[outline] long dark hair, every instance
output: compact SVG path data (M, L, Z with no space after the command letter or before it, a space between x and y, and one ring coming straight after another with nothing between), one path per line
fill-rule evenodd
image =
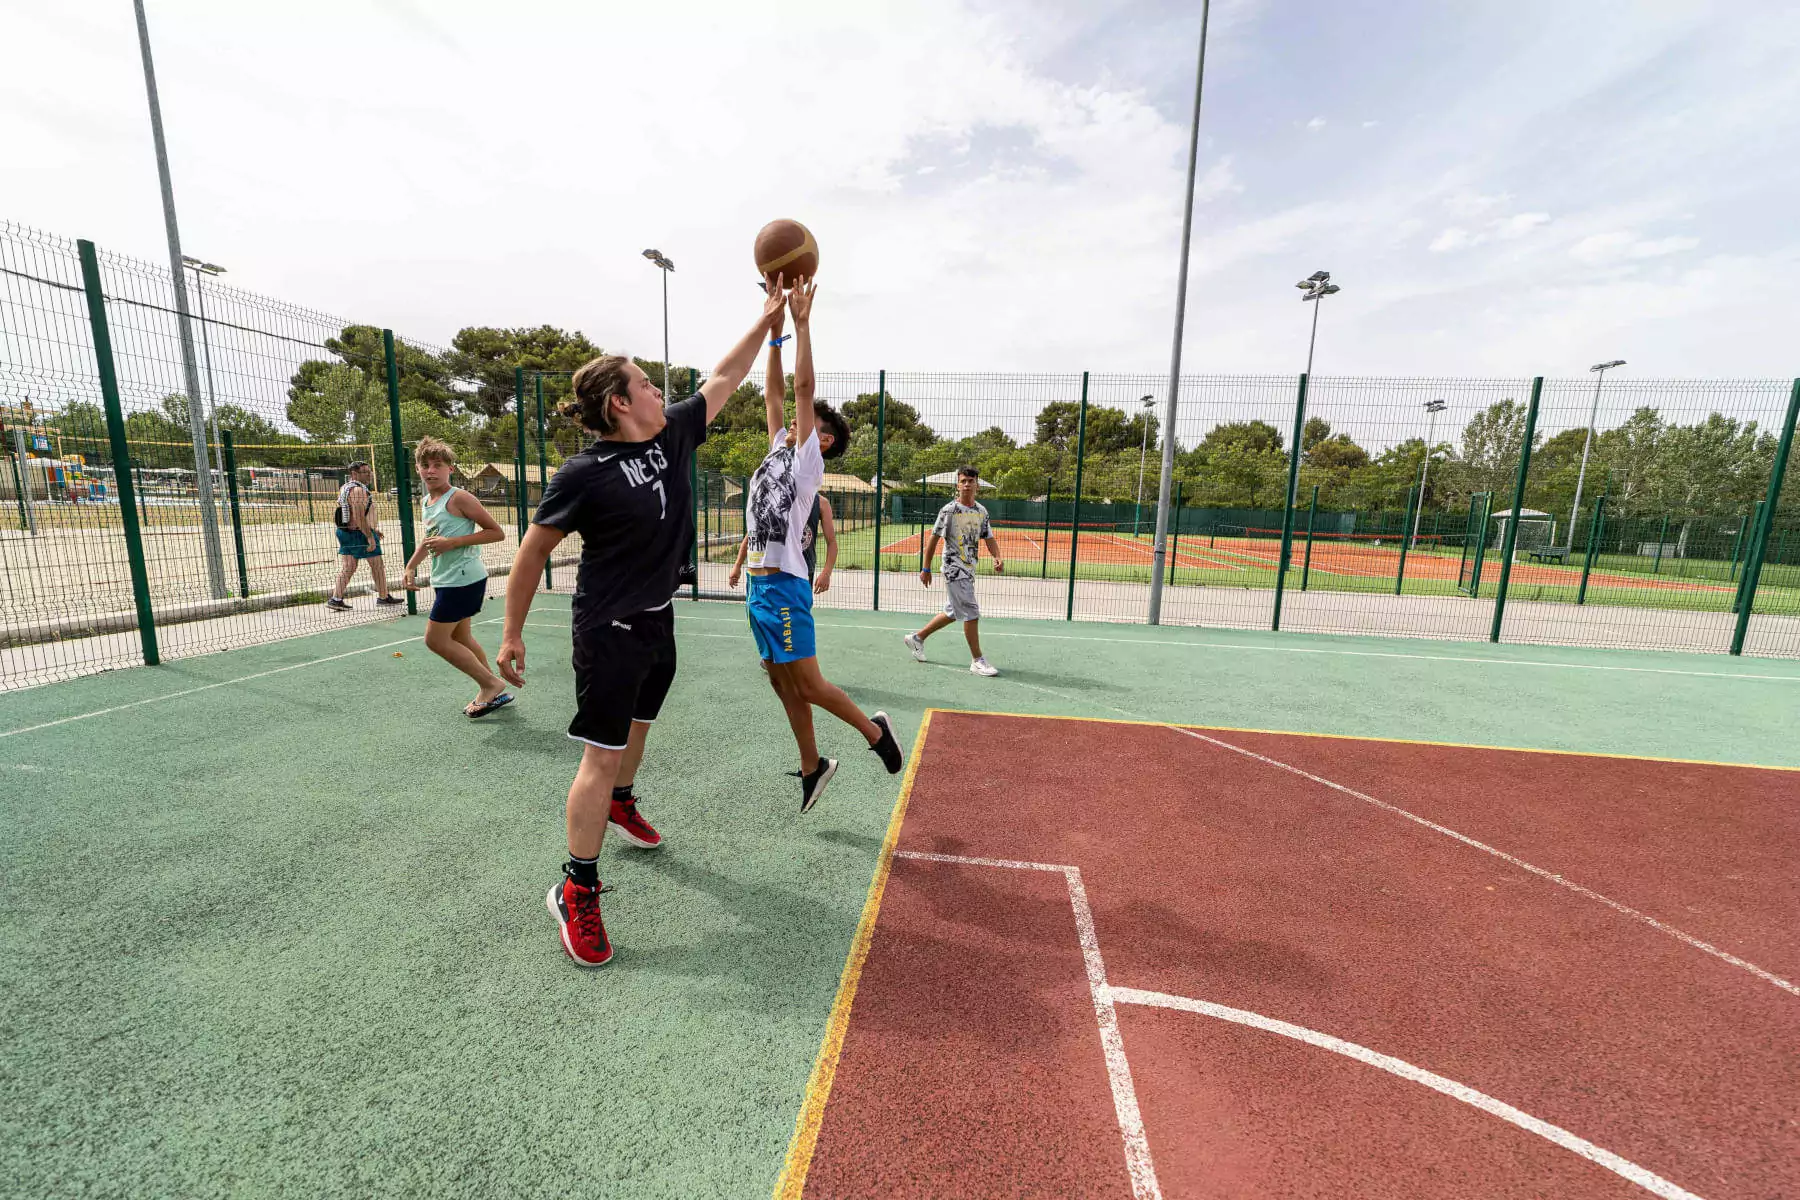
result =
M576 370L572 379L574 398L562 405L561 413L576 420L589 431L602 436L616 432L617 422L611 408L612 397L626 394L631 379L626 369L631 360L623 355L607 355L589 361Z

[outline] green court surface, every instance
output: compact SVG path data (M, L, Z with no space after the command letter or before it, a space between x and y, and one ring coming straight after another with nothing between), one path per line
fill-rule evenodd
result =
M609 841L600 865L617 959L602 971L576 971L563 956L543 900L562 862L562 802L578 753L563 733L572 705L566 597L539 596L527 634L529 684L516 705L476 724L459 714L469 689L423 647L417 617L0 695L5 1072L0 1072L0 1195L677 1197L766 1195L778 1176L899 788L851 732L820 715L821 746L845 763L819 809L800 817L791 739L736 605L677 602L682 672L654 733L638 791L668 844L648 855ZM917 618L879 613L820 612L821 665L867 709L886 708L909 746L927 707L1119 718L1800 767L1793 728L1800 664L1694 656L996 620L982 623L999 679L972 677L955 629L930 642L933 663L914 664L897 638ZM498 606L490 604L481 640L496 645Z

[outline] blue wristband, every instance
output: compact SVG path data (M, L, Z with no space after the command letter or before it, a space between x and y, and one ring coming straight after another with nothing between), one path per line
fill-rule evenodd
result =
M784 335L778 338L773 338L768 342L768 346L772 348L780 348L784 342L790 339L793 335Z

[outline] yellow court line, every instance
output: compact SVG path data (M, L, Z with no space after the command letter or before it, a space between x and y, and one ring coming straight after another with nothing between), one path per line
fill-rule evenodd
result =
M1800 767L1791 766L1558 749L1440 741L1431 740L1276 729L1236 727L1163 720L1129 719L1002 711L935 708L929 711L956 715L993 716L1049 720L1202 729L1220 732L1277 735L1322 739L1363 741L1462 749L1475 749L1633 761L1740 768L1769 771L1800 772Z
M827 1026L808 1084L781 1174L773 1192L775 1200L800 1200L818 1139L826 1104L832 1087L855 993L868 955L875 924L910 795L923 752L933 710L927 708L916 735L908 767L888 825L857 929L845 964Z

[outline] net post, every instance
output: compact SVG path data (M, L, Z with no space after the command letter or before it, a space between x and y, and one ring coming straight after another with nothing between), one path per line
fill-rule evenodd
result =
M1306 542L1303 554L1303 570L1301 588L1302 592L1308 590L1310 571L1310 562L1312 555L1318 498L1319 485L1315 485L1311 494Z
M390 422L403 550L408 562L415 549L410 473L404 446L401 420L395 340L392 330L383 328L382 335ZM407 615L417 615L417 593L409 590L407 594Z
M540 492L540 499L547 489L548 478L546 438L546 418L543 394L543 371L535 372L535 387L536 428ZM546 590L553 590L553 568L547 555L544 570L544 586Z
M160 663L143 542L131 473L132 467L117 380L109 328L94 243L84 239L77 242L98 375L101 388L120 511L123 526L144 664L154 666Z
M1308 379L1307 373L1299 376L1288 479L1284 494L1284 508L1281 545L1277 563L1277 573L1271 622L1271 631L1279 631L1286 570L1290 559L1293 528L1293 515L1297 489Z
M877 460L876 464L873 551L872 611L880 611L880 580L882 568L882 553L881 530L883 514L885 475L885 368L878 372L877 415Z
M1496 591L1495 608L1491 624L1489 640L1497 644L1500 639L1505 605L1508 593L1520 515L1526 489L1536 423L1541 399L1543 377L1539 376L1533 380L1522 439L1511 514L1503 540L1501 572Z
M247 567L240 507L240 499L233 439L231 430L220 430L232 531L241 599L248 599Z
M1744 600L1739 606L1729 651L1734 656L1741 655L1766 553L1767 540L1779 505L1784 478L1795 433L1797 419L1800 415L1800 377L1793 381L1789 401L1764 503L1765 518L1761 532L1746 569Z
M514 382L515 386L516 444L514 497L517 532L521 545L527 533L527 521L525 513L526 486L525 461L525 435L524 368L515 366Z
M1584 605L1592 568L1596 557L1603 520L1606 495L1603 491L1601 496L1597 498L1590 527L1581 579L1578 591L1577 604Z
M1409 488L1408 497L1401 534L1401 541L1394 593L1397 597L1402 594L1405 567L1409 546L1414 537L1412 533L1415 511L1415 504L1422 504L1423 497L1416 485Z
M1085 454L1085 428L1088 403L1089 373L1084 370L1082 378L1078 424L1077 453L1072 516L1069 576L1065 620L1072 621L1077 570L1079 528Z

